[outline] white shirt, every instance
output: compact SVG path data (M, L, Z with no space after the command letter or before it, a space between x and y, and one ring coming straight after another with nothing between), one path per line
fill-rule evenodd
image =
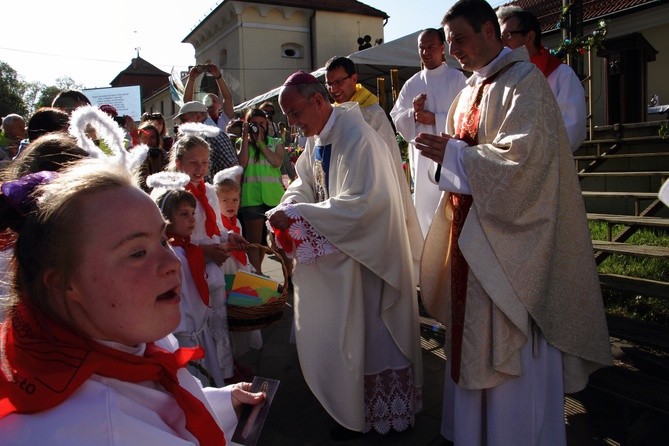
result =
M432 70L425 69L417 73L406 81L400 92L396 102L390 113L397 130L408 143L421 132L438 134L444 131L447 117L451 104L457 95L466 85L466 79L460 71L449 67L444 63L439 67ZM409 144L409 159L414 186L414 202L419 222L424 235L427 233L441 194L433 178L430 178L428 171L432 162L420 154L413 144ZM413 98L425 92L427 96L424 109L435 114L435 125L424 125L414 121Z

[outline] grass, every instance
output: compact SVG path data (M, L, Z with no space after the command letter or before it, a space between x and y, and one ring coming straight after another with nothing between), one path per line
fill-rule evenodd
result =
M669 327L669 300L608 290L603 290L604 302L607 312L658 325ZM598 268L600 273L615 274L642 278L665 282L669 282L669 260L619 255L611 255L602 262ZM669 234L665 231L658 229L640 229L626 241L631 244L669 247ZM593 240L607 240L607 224L603 222L590 222L590 230ZM616 234L625 227L621 225L614 225L612 233Z

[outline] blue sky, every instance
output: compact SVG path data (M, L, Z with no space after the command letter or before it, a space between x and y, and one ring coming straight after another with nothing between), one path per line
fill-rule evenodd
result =
M0 27L0 60L9 64L24 80L53 84L58 77L68 76L86 88L107 87L116 75L128 65L139 49L140 56L168 73L173 65L179 70L184 70L195 61L193 47L180 41L219 3L215 0L201 0L152 2L132 0L116 0L112 2L101 2L86 0L62 0L50 2L24 0L10 2L2 7L5 19ZM438 26L444 13L453 2L452 0L363 0L362 2L386 12L390 18L384 30L385 42L390 41L419 29ZM491 0L492 5L502 4L501 0ZM170 32L164 31L166 23Z

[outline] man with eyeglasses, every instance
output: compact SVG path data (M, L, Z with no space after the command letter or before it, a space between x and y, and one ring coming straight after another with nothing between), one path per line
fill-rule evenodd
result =
M565 446L564 395L584 389L593 370L612 364L610 343L584 203L565 128L555 99L543 74L531 63L525 46L512 50L502 43L498 19L492 7L484 0L458 0L442 19L450 52L472 75L450 109L444 134L418 134L416 147L435 164L435 176L444 192L427 236L421 262L421 298L428 312L446 326L444 351L447 358L441 433L456 445L522 445Z
M380 105L377 96L360 84L356 65L351 59L341 56L334 56L326 62L325 67L326 71L325 76L327 89L336 106L349 101L357 103L366 122L381 136L390 152L397 173L405 210L407 227L409 231L410 240L416 271L422 249L423 237L412 199L411 194L402 166L401 154L394 130L386 113Z
M531 60L542 72L546 78L557 100L568 134L572 153L578 149L586 137L586 111L585 94L581 82L573 69L551 54L541 43L542 34L540 24L536 17L531 13L516 6L508 6L497 9L497 16L500 24L503 43L510 48L515 49L524 45L527 49Z
M405 82L390 113L397 130L409 144L409 162L414 185L413 199L423 235L426 235L442 193L428 173L429 160L421 156L411 141L421 132L437 133L444 131L447 113L453 100L465 86L466 77L458 70L448 66L445 60L445 49L443 31L431 28L422 31L418 38L418 53L424 68Z

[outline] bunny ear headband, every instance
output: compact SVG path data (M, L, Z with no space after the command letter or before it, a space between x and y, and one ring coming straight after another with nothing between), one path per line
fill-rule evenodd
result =
M134 147L129 151L125 149L124 140L124 132L114 120L106 113L93 106L83 106L74 110L70 119L69 133L76 138L79 146L88 152L89 156L95 158L109 157L110 161L123 166L131 173L136 172L144 161L148 153L148 147L143 144ZM92 139L87 136L86 132L89 125L110 150L111 154L106 153L96 145Z
M164 171L150 175L146 179L146 183L148 187L152 188L151 197L156 201L160 208L161 213L164 213L164 205L168 197L173 191L180 190L184 190L186 185L190 182L190 178L187 174L179 172L173 172Z

